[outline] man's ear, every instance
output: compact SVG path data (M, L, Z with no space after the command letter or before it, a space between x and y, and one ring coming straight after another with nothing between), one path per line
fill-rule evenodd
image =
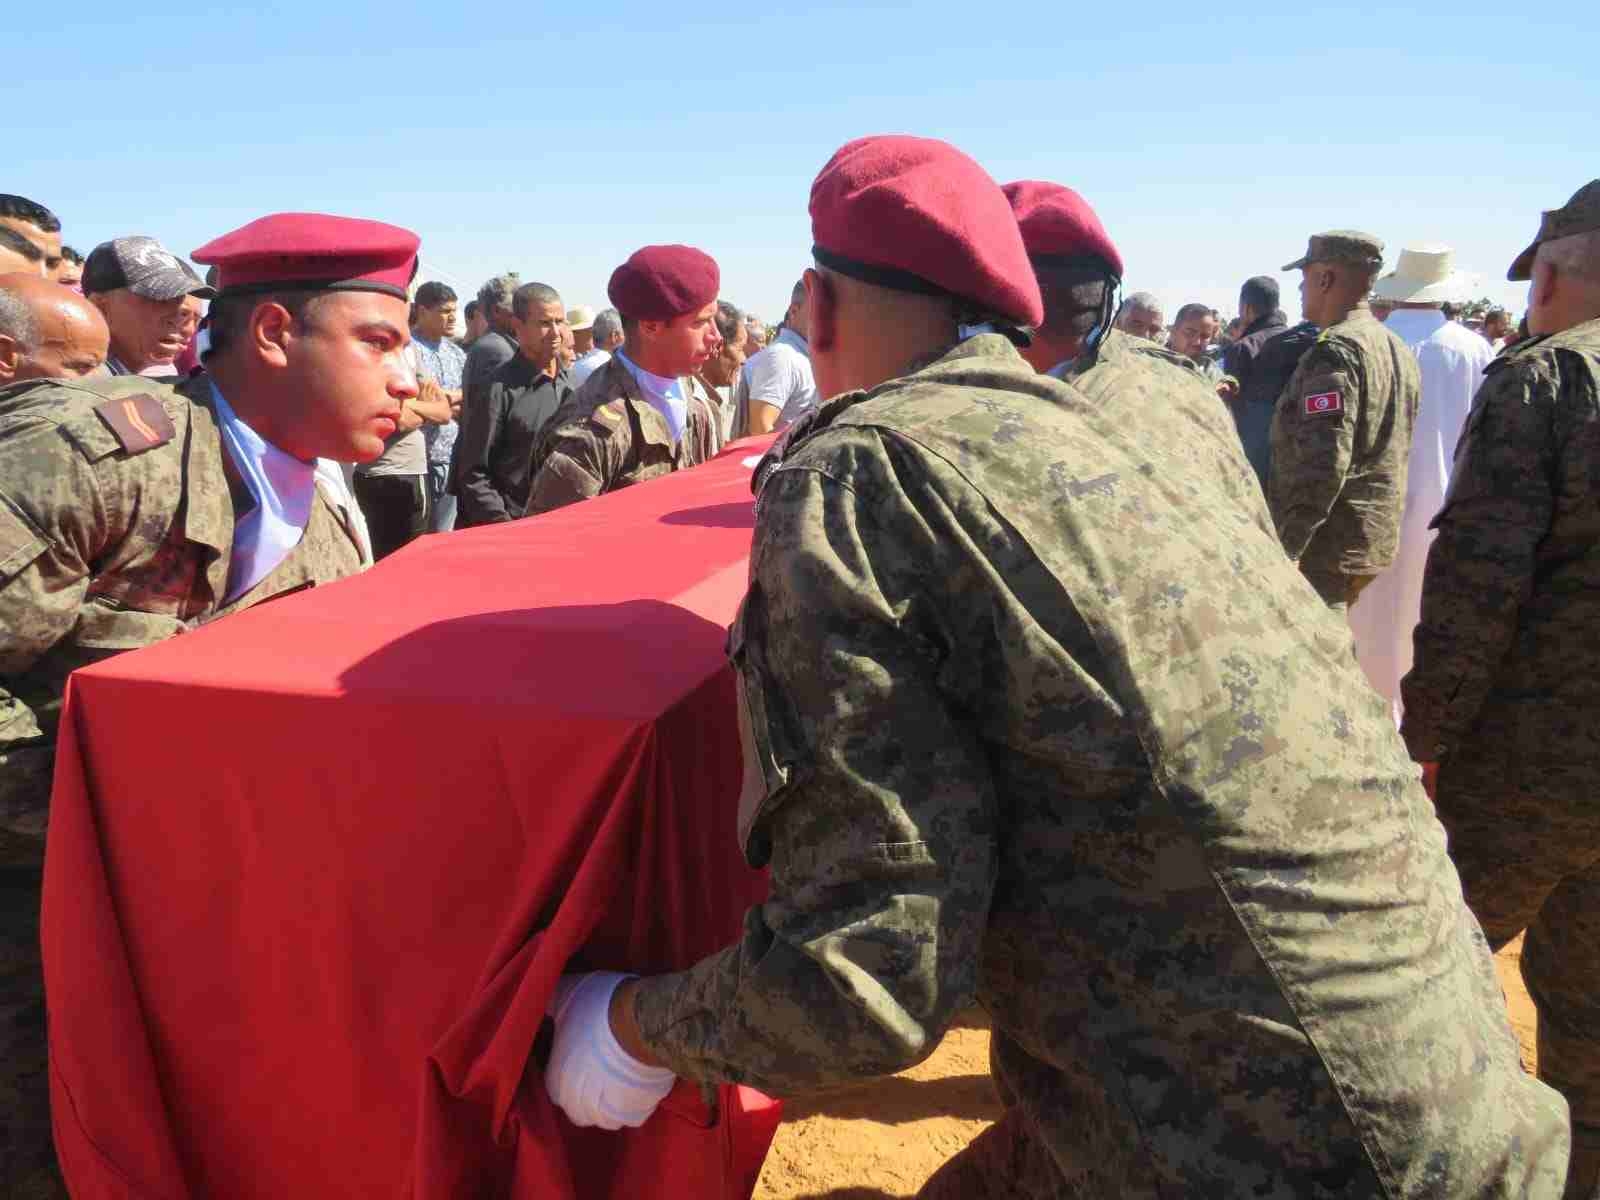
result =
M248 341L257 356L266 363L281 368L287 365L290 345L294 339L294 318L284 306L272 301L260 303L252 312L248 324L249 336Z
M813 348L825 351L832 348L836 341L837 297L830 281L814 268L807 268L802 277L805 285L808 326L808 341Z
M12 382L20 369L23 355L21 346L17 340L9 335L0 334L0 384Z

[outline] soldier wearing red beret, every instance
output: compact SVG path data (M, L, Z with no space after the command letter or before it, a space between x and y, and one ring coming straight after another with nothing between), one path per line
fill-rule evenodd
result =
M744 1082L782 1096L902 1070L929 1055L953 1020L977 1000L987 1011L1004 1116L928 1182L924 1197L1205 1196L1559 1196L1568 1136L1560 1098L1522 1073L1483 939L1465 908L1430 806L1349 650L1348 634L1306 586L1266 523L1240 515L1209 470L1180 449L1194 431L1181 412L1096 399L1034 370L1011 344L1042 317L1039 290L1005 194L971 159L939 141L885 136L847 144L812 186L811 343L822 406L796 425L760 486L748 592L730 639L746 760L738 832L749 861L771 867L770 899L747 914L741 940L683 972L643 980L596 972L562 977L546 1089L572 1121L613 1127L643 1121L675 1078Z
M718 409L696 376L722 342L715 325L720 272L715 260L700 250L679 244L642 247L613 272L607 295L622 317L624 344L554 415L535 448L528 515L544 512L705 461L721 447Z
M418 391L403 352L408 340L406 290L416 266L418 238L407 231L375 222L305 213L262 218L195 251L196 260L216 266L219 293L211 308L206 373L173 390L149 378L27 382L0 389L0 766L0 1115L0 1195L64 1196L51 1153L37 920L56 722L69 671L294 590L357 572L371 559L365 529L337 463L375 459Z

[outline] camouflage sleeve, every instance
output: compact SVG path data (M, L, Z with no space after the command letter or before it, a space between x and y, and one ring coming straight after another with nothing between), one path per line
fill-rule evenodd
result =
M995 869L993 783L975 734L940 695L939 622L925 609L940 551L927 523L865 513L856 488L884 493L854 472L846 484L810 469L779 470L761 494L762 534L753 558L751 585L731 646L740 681L749 748L740 824L752 862L771 864L771 899L747 913L743 940L684 972L646 981L638 993L636 1015L648 1046L681 1076L702 1081L741 1081L780 1095L901 1070L931 1053L956 1013L972 1001Z
M1461 440L1445 500L1432 525L1438 532L1425 566L1420 623L1414 628L1414 664L1401 684L1404 713L1402 735L1414 760L1437 761L1452 752L1475 718L1513 638L1520 609L1532 591L1536 549L1549 530L1556 500L1552 486L1558 449L1553 424L1557 395L1556 379L1538 370L1536 361L1495 372L1481 388Z
M37 834L44 814L38 802L47 800L53 747L39 718L20 693L27 672L74 627L88 584L91 564L107 541L107 509L92 470L50 426L33 435L9 438L0 448L0 629L5 633L0 639L0 825L11 832Z
M536 456L537 465L530 487L527 515L551 511L601 494L616 471L611 462L610 440L593 428L594 417L587 417L556 427L541 445Z
M1342 488L1351 463L1359 392L1357 371L1337 345L1322 341L1312 347L1278 402L1272 422L1268 503L1281 543L1291 559L1299 559L1330 512Z

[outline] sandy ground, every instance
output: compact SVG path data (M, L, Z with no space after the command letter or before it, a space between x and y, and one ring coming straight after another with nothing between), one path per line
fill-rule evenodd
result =
M878 1083L833 1094L817 1100L790 1103L755 1192L755 1200L885 1200L912 1196L933 1171L992 1121L1000 1109L989 1084L987 1061L988 1031L976 1022L955 1028L932 1057L920 1067ZM1509 1002L1512 1021L1529 1068L1535 1063L1534 1012L1517 968L1520 939L1504 950L1495 962Z

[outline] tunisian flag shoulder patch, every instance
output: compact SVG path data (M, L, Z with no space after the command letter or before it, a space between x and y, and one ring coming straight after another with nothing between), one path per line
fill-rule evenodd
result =
M1344 407L1342 397L1337 390L1306 395L1303 402L1305 415L1312 416L1343 412Z

